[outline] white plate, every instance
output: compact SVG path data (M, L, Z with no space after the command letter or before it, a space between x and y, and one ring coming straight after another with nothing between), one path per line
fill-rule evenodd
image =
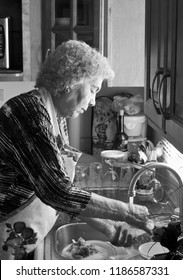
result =
M96 253L88 257L82 258L82 260L101 260L108 259L109 257L117 255L117 253L115 249L110 243L102 241L96 240L89 240L85 242L87 243L85 244L91 245L95 245L95 247L98 251L98 253ZM62 256L67 259L75 259L68 250L71 245L70 243L69 245L64 248L62 252Z
M158 242L148 242L143 244L139 247L139 251L142 257L146 259L151 259L155 254L159 254L168 253L169 251L168 249L164 247Z

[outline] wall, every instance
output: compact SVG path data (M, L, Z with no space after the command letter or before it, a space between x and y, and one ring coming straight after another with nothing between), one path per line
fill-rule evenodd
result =
M41 47L42 49L41 40L42 40L41 35L41 1L43 0L22 0L22 16L23 38L23 77L24 81L34 81L36 77L40 67L42 60L42 52Z
M0 82L0 107L9 99L19 94L30 90L33 89L35 83L33 82L25 82L18 81L14 82Z
M110 86L144 86L144 57L145 23L145 0L109 0L108 15L108 56L110 60L112 66L116 74Z

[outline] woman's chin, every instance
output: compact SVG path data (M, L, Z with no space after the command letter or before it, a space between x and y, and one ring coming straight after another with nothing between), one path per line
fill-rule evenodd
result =
M75 113L71 115L70 114L70 118L74 119L78 117L79 115L79 113Z
M70 114L71 119L72 118L77 118L81 113L77 111L73 112Z

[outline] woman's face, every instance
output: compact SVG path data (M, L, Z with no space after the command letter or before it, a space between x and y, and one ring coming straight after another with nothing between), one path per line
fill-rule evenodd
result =
M85 112L88 108L90 106L94 106L97 92L101 89L101 87L103 80L101 77L99 77L93 80L86 79L83 83L79 85L68 93L64 93L58 96L54 97L53 98L53 102L58 115L59 115L66 118L70 117L75 118L80 114Z

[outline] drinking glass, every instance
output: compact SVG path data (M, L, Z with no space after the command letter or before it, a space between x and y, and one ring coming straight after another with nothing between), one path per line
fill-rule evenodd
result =
M75 173L74 182L75 186L83 189L87 189L88 187L88 166L86 165L82 165L78 164L77 166L76 164Z
M129 186L134 174L134 167L132 165L126 164L122 164L121 167L120 177L119 184L120 189L126 190L130 187Z
M89 189L98 189L102 187L102 163L98 162L94 162L90 164L89 175L89 181L88 183Z
M119 186L119 177L117 173L114 169L115 161L116 160L112 159L107 160L106 158L105 162L109 165L109 169L108 170L104 175L103 180L103 185L102 183L103 188L112 189L118 188Z

